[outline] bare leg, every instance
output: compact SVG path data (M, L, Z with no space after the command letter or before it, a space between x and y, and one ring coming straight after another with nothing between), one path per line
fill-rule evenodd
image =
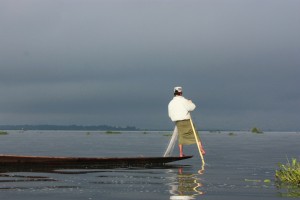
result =
M203 156L204 155L206 154L206 153L200 140L199 142L200 150Z
M179 144L180 157L183 157L184 156L183 151L183 145L181 144Z

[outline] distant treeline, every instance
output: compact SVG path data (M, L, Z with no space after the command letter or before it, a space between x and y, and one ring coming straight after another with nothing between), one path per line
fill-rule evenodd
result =
M99 131L108 131L106 130L115 131L135 131L140 130L133 126L121 127L105 125L88 126L78 125L0 125L0 130L80 130Z

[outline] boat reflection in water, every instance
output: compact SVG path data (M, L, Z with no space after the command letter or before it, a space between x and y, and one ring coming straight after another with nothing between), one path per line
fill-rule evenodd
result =
M189 172L184 172L183 168L179 168L176 180L171 184L171 188L170 192L172 195L170 196L170 200L186 200L195 199L196 196L203 195L204 193L201 189L201 187L203 187L200 176L204 173L204 167L198 171L198 174L194 174Z

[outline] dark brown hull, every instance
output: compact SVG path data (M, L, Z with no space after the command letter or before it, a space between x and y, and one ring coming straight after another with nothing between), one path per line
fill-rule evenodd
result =
M98 167L113 166L125 167L136 166L144 166L163 165L172 162L187 159L193 156L177 157L122 157L118 158L100 157L58 157L34 156L28 156L6 155L0 155L0 165L3 166L49 166L47 167L54 166L100 166Z

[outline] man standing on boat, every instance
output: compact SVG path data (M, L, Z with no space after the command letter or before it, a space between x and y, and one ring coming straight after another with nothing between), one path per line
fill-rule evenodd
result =
M173 122L175 122L176 126L177 126L179 138L178 139L179 149L180 153L180 157L184 157L183 150L183 145L188 145L197 143L195 137L193 133L193 130L190 119L191 118L190 113L192 111L196 108L195 104L190 100L187 99L182 96L182 87L175 87L174 90L174 96L173 98L168 105L168 112L169 116ZM200 140L199 139L199 144L200 150L203 155L205 155L205 151ZM198 132L196 135L197 135L198 138Z

